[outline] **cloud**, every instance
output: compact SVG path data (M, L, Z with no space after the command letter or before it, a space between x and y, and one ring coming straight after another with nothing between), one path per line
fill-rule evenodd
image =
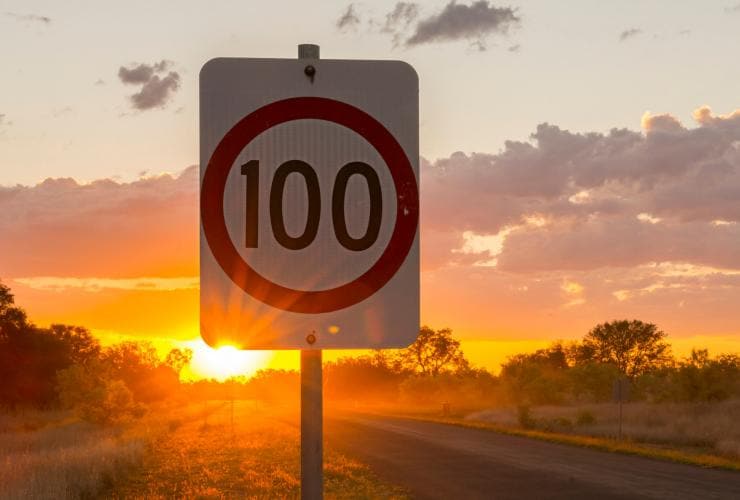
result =
M0 113L0 137L4 136L6 131L8 127L12 125L12 122L7 119L7 115L3 113Z
M573 132L545 122L537 126L529 141L508 141L497 154L459 152L433 162L421 159L421 218L423 310L425 321L492 335L549 335L553 332L585 332L597 322L616 317L635 317L659 323L664 330L684 335L708 332L737 334L737 308L740 292L740 111L718 115L705 105L693 111L694 125L685 124L669 113L644 113L639 130L615 129L608 132ZM89 325L111 325L111 321L126 323L132 331L149 328L150 316L133 323L125 307L100 309L88 305L111 296L142 297L135 307L150 308L163 330L187 308L170 305L171 317L156 316L163 302L152 302L147 290L169 290L197 310L195 279L198 273L198 172L193 166L178 175L146 176L128 183L104 179L83 185L71 179L49 179L35 186L0 186L0 277L18 284L19 293L38 298L50 318L60 318L68 307L47 298L57 290L77 299L82 311L91 311Z
M168 278L150 277L114 279L106 278L82 278L60 277L45 277L16 278L12 280L24 286L37 290L61 292L73 289L78 289L93 293L105 290L163 291L199 289L199 276Z
M724 8L724 12L730 14L739 13L740 11L740 3L739 3L732 6L728 6Z
M178 175L161 175L123 184L106 178L87 184L81 184L71 179L48 179L34 186L0 187L0 277L14 278L55 277L127 279L151 276L174 278L197 275L198 229L198 175L196 167L190 167Z
M642 118L643 132L615 128L607 133L574 133L546 123L539 125L528 142L508 141L500 154L458 153L431 163L422 162L422 228L449 244L454 241L461 252L444 252L428 240L436 266L444 265L439 257L445 255L449 264L459 265L478 264L495 262L495 268L517 273L626 267L670 261L740 270L740 131L740 111L718 116L705 106L694 111L697 127L687 129L673 115L646 113ZM479 248L476 254L466 242L481 241L496 235L496 248Z
M507 34L510 28L519 24L520 20L515 9L508 7L496 7L484 0L474 1L471 5L459 4L452 0L439 13L420 20L416 26L414 32L405 42L406 46L415 46L428 43L463 40L468 40L484 48L486 38L492 34Z
M382 25L381 32L392 35L393 46L396 47L401 44L406 33L412 23L418 18L419 12L419 8L418 4L411 2L397 2L392 11L388 12Z
M5 15L14 19L20 22L31 23L41 23L46 25L50 24L52 20L49 17L35 14L22 14L11 12L6 12Z
M351 2L347 7L345 11L339 18L336 22L337 29L342 30L356 29L360 22L360 18L355 10L355 6Z
M397 2L393 10L386 14L385 21L383 28L386 32L393 32L399 29L404 29L409 26L412 22L416 20L419 14L419 8L418 4L411 2Z
M180 88L180 75L174 71L169 71L166 75L161 76L173 66L171 61L163 60L158 63L133 65L129 67L120 67L117 75L123 84L142 85L139 91L129 96L133 108L141 111L156 108L164 108L173 94Z
M620 33L619 37L619 41L622 42L639 35L643 33L642 29L636 28L630 28Z

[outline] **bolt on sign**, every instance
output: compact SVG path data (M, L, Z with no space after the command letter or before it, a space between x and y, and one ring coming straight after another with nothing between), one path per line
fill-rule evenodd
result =
M206 63L200 73L201 224L200 229L201 335L212 346L228 344L244 349L383 348L408 346L417 336L419 327L419 254L418 77L410 65L397 61L218 58Z

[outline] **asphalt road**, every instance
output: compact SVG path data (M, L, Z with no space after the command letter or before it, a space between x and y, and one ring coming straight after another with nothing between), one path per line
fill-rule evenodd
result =
M702 499L740 499L740 473L698 467L539 441L525 438L435 423L366 415L345 415L326 419L325 439L335 448L368 464L381 478L405 487L418 499L578 499L583 498L603 500L621 498Z

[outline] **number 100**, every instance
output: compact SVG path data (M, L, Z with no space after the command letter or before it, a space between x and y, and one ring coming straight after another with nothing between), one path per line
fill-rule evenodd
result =
M277 242L286 249L298 250L308 247L314 240L318 231L321 213L321 198L319 182L316 172L308 163L298 160L290 160L281 164L277 169L273 178L269 198L269 209L272 232ZM382 195L379 177L372 167L362 162L349 162L339 170L334 183L332 195L332 219L335 236L341 245L350 251L362 251L371 247L378 238L382 219ZM344 207L348 181L354 175L361 175L365 180L368 187L370 202L370 210L368 224L364 235L358 239L353 237L348 233ZM308 203L306 223L303 232L298 236L290 236L286 230L283 211L283 200L285 184L289 175L294 173L301 175L304 181L308 197ZM258 248L259 200L259 160L252 160L241 166L241 174L245 176L247 185L246 193L245 244L247 248Z

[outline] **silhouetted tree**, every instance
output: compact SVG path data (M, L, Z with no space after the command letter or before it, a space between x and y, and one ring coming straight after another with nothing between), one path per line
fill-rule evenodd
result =
M90 361L98 358L101 352L100 342L93 337L89 330L84 327L60 324L52 324L49 329L50 334L59 340L65 346L66 354L72 363L86 364Z
M0 281L0 340L6 340L18 335L29 328L30 326L27 320L26 313L20 308L15 306L14 301L14 297L9 288Z
M165 359L165 365L169 366L179 376L186 365L189 365L192 360L193 352L190 348L183 349L175 348L170 350Z
M62 325L54 325L48 329L38 328L28 321L25 312L14 304L14 298L8 287L0 283L0 381L0 405L15 406L50 406L56 402L55 384L57 371L62 370L75 363L82 363L97 356L99 352L99 344L85 328Z
M142 415L145 409L134 402L132 393L121 380L114 380L110 378L110 373L96 362L91 362L85 365L76 364L57 373L57 388L62 406L73 410L84 420L98 424L109 424L127 420Z
M502 366L500 377L510 400L524 404L553 404L561 402L565 399L569 386L567 371L569 367L565 348L561 343L557 342L550 347L538 350L530 354L521 354L510 356Z
M113 380L122 380L133 394L134 399L138 402L150 402L164 399L174 391L179 384L178 375L173 368L160 362L156 350L150 342L133 342L129 341L114 345L103 351L102 360L111 370Z
M400 355L403 365L418 373L425 375L436 376L445 371L461 371L470 367L460 347L460 342L452 337L452 331L448 328L436 330L423 325L415 342L407 348L401 351Z
M612 364L624 375L632 378L654 369L660 368L671 360L670 347L665 340L666 334L655 325L637 320L620 320L600 324L593 328L584 338L578 357L581 362L591 361Z

